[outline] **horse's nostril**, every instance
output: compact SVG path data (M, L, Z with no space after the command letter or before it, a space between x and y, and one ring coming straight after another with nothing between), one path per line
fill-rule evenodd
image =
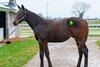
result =
M17 26L17 23L15 22L12 23L14 24L12 25Z

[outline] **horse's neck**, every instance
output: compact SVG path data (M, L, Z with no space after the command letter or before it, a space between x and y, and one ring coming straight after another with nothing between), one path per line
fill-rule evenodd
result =
M29 24L29 25L33 30L39 23L43 22L44 19L43 19L39 16L32 12L28 11L27 14L25 21Z

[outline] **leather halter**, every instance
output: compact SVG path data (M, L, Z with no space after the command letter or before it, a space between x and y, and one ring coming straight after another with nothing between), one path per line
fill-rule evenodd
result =
M21 19L19 19L19 22L23 20L26 16L26 10L24 16L23 15Z

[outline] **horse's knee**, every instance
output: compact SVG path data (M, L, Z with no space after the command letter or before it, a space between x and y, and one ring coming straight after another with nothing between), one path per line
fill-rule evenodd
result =
M50 61L49 52L50 51L45 51L45 55L48 60L49 61Z
M44 56L44 52L40 52L40 58L42 59Z
M52 67L52 65L49 54L49 51L45 51L45 54L47 58L48 62L48 67Z
M48 55L49 57L49 51L45 51L46 58Z

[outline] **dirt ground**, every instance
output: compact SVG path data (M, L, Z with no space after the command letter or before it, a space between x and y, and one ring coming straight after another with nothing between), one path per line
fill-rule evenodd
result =
M75 41L73 41L75 40L71 38L65 42L61 43L49 43L50 53L50 55L53 67L76 67L78 58L78 53ZM95 41L99 39L100 41L100 37L92 38L93 37L89 38L88 37L87 46L89 49L89 67L100 67L100 48L96 45ZM40 66L39 57L39 53L37 53L37 55L31 59L28 63L23 66L24 67L39 67ZM45 67L48 67L46 57L45 59ZM83 60L82 62L82 66L80 67L83 67Z
M8 41L13 42L24 40L29 40L31 38L25 38L13 37L15 38L10 38L2 40L3 43L4 41L4 43Z
M0 47L5 46L12 43L13 42L25 40L31 40L31 38L25 38L13 37L15 38L11 38L5 39L1 41L0 42Z

